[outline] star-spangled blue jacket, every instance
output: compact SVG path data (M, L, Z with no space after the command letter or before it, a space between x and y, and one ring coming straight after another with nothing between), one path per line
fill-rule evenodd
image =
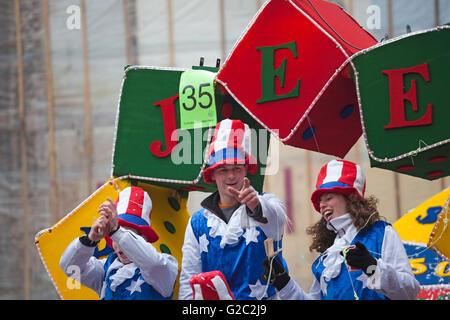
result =
M331 279L328 283L326 296L321 290L321 296L322 300L353 300L354 298L353 287L360 300L384 300L388 299L386 296L376 291L363 286L363 282L357 280L361 275L363 271L359 270L348 272L345 263L342 263L340 274L335 278ZM369 252L381 252L384 237L385 227L389 224L383 221L377 221L370 229L364 232L360 231L350 244L353 245L358 241L365 245ZM325 268L322 257L318 257L312 266L312 270L315 277L319 282L322 273Z
M60 265L66 275L77 280L85 286L90 288L96 292L100 299L128 300L141 299L172 299L174 292L174 286L178 272L178 262L172 255L158 252L151 244L130 230L120 228L110 237L125 254L131 262L126 265L120 262L116 254L111 254L107 259L99 259L94 256L95 248L84 244L77 238L72 241L61 256Z
M110 268L113 263L117 258L117 254L111 254L105 263L104 270L106 275L103 289L104 291L103 300L172 300L172 295L168 297L164 297L145 281L139 268L136 268L132 277L125 280L113 290L111 290L111 286L114 281L114 277L119 269L115 268Z
M314 280L307 294L292 277L289 282L278 293L280 299L305 300L334 299L348 300L361 299L377 299L408 300L415 299L420 290L420 286L412 271L406 250L399 235L391 225L383 221L377 221L366 229L358 231L354 225L350 214L346 214L332 220L333 230L337 233L333 244L312 265ZM377 261L375 272L370 277L360 270L356 271L348 271L343 257L340 252L344 246L353 244L357 241L363 243L370 253ZM329 272L325 275L325 263Z
M192 299L192 291L189 285L190 277L199 273L218 270L223 273L235 298L248 300L273 298L276 293L275 288L261 280L263 269L262 261L267 259L263 242L268 238L274 239L274 250L282 247L282 237L286 218L284 205L276 196L269 194L260 194L259 197L263 218L258 221L248 215L245 205L241 205L233 214L227 223L211 210L203 208L193 214L187 226L183 248L183 256L179 295L179 299ZM280 251L276 258L287 270L287 266Z

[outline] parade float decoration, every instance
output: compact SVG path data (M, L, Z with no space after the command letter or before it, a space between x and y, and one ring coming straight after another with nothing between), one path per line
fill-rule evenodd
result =
M42 260L60 298L69 300L78 299L99 299L98 295L92 290L84 286L79 282L80 276L80 270L75 266L68 270L72 277L67 277L59 265L60 259L64 251L73 239L89 233L92 223L99 217L98 208L108 197L116 201L120 191L127 187L134 185L141 187L149 194L152 200L152 226L157 232L160 239L152 244L158 251L171 254L180 262L182 257L181 248L184 238L184 232L190 215L187 210L187 197L180 196L175 190L133 180L118 178L120 179L111 179L98 189L71 212L52 227L41 231L36 236L35 242ZM103 238L97 246L94 255L98 259L107 257L113 250ZM175 291L179 287L177 281Z
M326 154L344 157L361 135L361 128L354 82L349 73L349 58L360 50L374 45L378 42L343 10L335 4L319 0L299 1L271 0L263 5L234 46L215 78L250 115L285 144Z
M214 185L203 182L202 171L208 166L204 151L208 150L216 123L226 118L242 120L252 129L252 154L257 155L259 172L248 177L256 191L262 191L271 133L285 144L343 158L363 133L372 166L379 167L428 179L436 179L449 175L449 140L447 127L449 92L446 87L445 75L449 73L449 27L441 27L400 37L380 44L352 18L336 5L320 0L269 0L263 5L237 42L221 68L194 67L190 69L137 66L126 66L119 95L112 155L111 174L108 181L55 225L38 233L35 240L38 251L61 299L99 299L96 294L76 281L78 270L74 269L70 279L59 268L59 260L64 250L73 239L89 232L89 228L98 216L97 208L109 197L115 200L120 190L135 184L148 192L153 202L152 225L159 235L159 240L153 244L157 250L171 254L177 259L181 269L181 249L189 216L186 205L189 191L214 191ZM431 222L420 206L394 224L405 244L415 274L422 286L421 297L438 298L449 294L448 281L448 245L441 239L448 239L447 214L431 211L439 217ZM97 247L96 257L106 256L113 250L102 240ZM448 189L432 199L433 206L442 206L449 193ZM173 295L177 298L178 280Z
M224 94L213 84L216 68L196 67L189 69L173 69L143 66L127 66L120 91L116 120L116 126L113 148L111 176L108 181L62 219L53 226L38 233L35 238L35 244L45 267L61 299L99 299L98 294L78 282L80 271L74 268L69 279L58 265L62 254L72 240L88 233L93 222L99 217L98 208L108 197L116 201L119 192L130 185L140 186L150 195L153 204L152 217L152 226L159 235L159 240L153 244L158 251L171 254L178 260L181 269L182 247L185 229L190 216L187 207L188 192L197 190L206 191L214 191L211 184L203 182L202 171L207 165L203 152L210 142L216 123L226 118L239 119L247 123L252 131L252 149L257 158L259 170L249 177L255 189L262 191L270 135L237 105L229 95ZM97 246L94 256L98 258L107 257L113 250L103 239ZM178 279L174 291L174 299L178 296ZM188 114L197 108L201 113Z
M381 43L356 53L351 59L356 71L354 75L356 83L364 139L369 155L371 166L430 180L441 178L450 175L450 133L448 122L450 111L448 104L450 97L447 78L450 73L450 26L440 26L432 29L404 35Z
M450 197L449 197L446 202L444 206L438 216L435 224L429 238L428 245L437 253L448 261L450 261L450 232L448 228L449 211Z
M126 176L182 191L200 190L205 191L214 191L214 185L203 182L202 173L207 164L204 152L211 140L216 123L226 118L237 119L248 124L252 131L252 154L257 155L259 173L263 173L266 164L270 135L249 116L229 95L223 94L214 82L216 68L173 69L153 67L131 66L126 69L121 89L113 154L112 177ZM249 178L256 190L262 191L264 174L257 174Z
M450 196L450 189L447 188L407 213L393 224L393 226L399 234L403 242L414 274L420 285L420 291L416 299L424 299L433 300L450 298L450 261L448 257L443 255L442 252L448 252L450 232L448 226L448 208Z

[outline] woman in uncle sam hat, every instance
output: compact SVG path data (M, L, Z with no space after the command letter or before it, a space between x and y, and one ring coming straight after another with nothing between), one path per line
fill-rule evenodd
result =
M94 222L88 235L74 239L66 249L61 258L60 265L64 272L69 276L68 268L72 266L78 266L81 272L79 281L84 285L94 290L102 300L159 300L172 298L174 285L178 271L178 264L174 256L157 252L151 243L158 240L158 234L151 228L150 219L152 208L152 202L147 192L135 186L126 188L119 193L117 205L109 198L99 208L100 217ZM98 243L103 237L112 248L116 251L105 259L99 260L93 256Z
M273 298L276 293L275 288L260 280L262 269L261 262L265 256L264 240L271 237L280 249L286 217L284 204L274 195L257 193L246 177L247 173L254 174L257 169L256 160L251 154L250 128L239 120L226 119L217 124L207 157L209 166L202 174L206 183L216 183L217 191L200 203L203 208L193 214L188 223L185 234L180 282L179 299L193 299L193 293L190 286L190 278L203 272L220 271L226 280L235 299L260 299ZM276 257L281 265L286 265L280 252Z
M321 254L312 265L314 280L309 293L305 293L302 289L275 260L270 274L267 260L264 261L265 268L262 279L270 277L282 299L325 299L329 300L378 299L414 299L419 291L419 285L412 272L404 246L398 234L391 225L381 220L376 207L377 200L372 196L364 198L366 180L360 166L346 160L332 160L321 169L317 179L316 188L311 197L315 210L321 214L321 219L307 230L313 240L309 250L315 250Z

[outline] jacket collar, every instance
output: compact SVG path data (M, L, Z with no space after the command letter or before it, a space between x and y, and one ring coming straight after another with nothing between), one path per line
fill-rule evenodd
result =
M353 223L353 219L349 213L347 213L339 217L333 219L329 222L327 224L327 229L333 231L337 234L338 237L343 237L346 233L349 228Z
M226 221L225 217L222 211L218 205L220 198L219 192L217 191L212 194L204 199L201 203L201 206L206 209L213 213L217 216L224 221Z

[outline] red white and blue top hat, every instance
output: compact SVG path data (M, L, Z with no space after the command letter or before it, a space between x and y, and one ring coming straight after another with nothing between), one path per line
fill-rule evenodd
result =
M152 202L148 193L141 188L133 186L124 189L120 192L116 203L118 215L118 225L128 227L141 233L148 242L152 243L158 240L159 238L156 232L151 227L150 219L152 208ZM110 241L108 235L106 241Z
M366 182L365 177L360 166L352 162L344 160L332 160L321 168L317 180L316 189L310 197L316 211L320 212L320 205L319 207L320 197L325 193L329 193L329 192L347 195L354 193L358 194L360 197L364 197Z
M192 276L189 283L193 291L193 300L235 300L225 277L221 271L216 270L202 273Z
M208 183L215 183L211 178L212 171L219 166L225 164L245 164L247 167L247 172L251 174L255 173L257 169L257 161L251 154L251 134L249 126L238 120L225 119L217 124L207 157L209 166L203 172L204 181Z

